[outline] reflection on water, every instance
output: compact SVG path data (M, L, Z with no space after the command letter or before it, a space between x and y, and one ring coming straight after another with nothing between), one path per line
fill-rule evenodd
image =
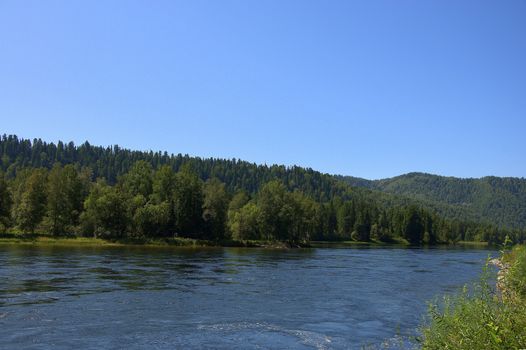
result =
M188 249L120 248L113 247L83 248L12 246L7 245L0 248L0 347L58 349L65 348L156 348L161 349L184 348L235 348L354 349L366 345L392 347L413 334L426 308L425 302L444 291L454 291L478 275L490 251L462 249L395 249L379 248L339 249L335 248L290 250L227 248Z

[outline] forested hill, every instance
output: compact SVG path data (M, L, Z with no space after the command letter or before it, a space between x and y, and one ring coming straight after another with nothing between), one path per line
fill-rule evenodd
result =
M501 177L463 178L448 177L416 172L391 178L379 180L368 180L352 177L340 177L351 186L363 187L374 190L406 196L417 199L438 208L448 206L463 210L468 216L489 220L497 225L518 228L526 228L526 178Z
M0 141L0 169L4 171L8 177L15 177L18 170L25 168L45 168L50 169L56 163L65 164L73 164L91 169L93 178L104 178L109 184L115 184L119 177L127 173L136 161L142 160L151 164L154 169L167 165L177 172L186 164L194 170L202 180L217 178L224 183L229 191L245 190L249 193L256 193L262 185L271 180L278 179L284 183L289 190L300 190L321 201L327 201L338 195L343 195L349 190L349 186L329 175L310 169L295 166L287 167L280 165L259 165L245 161L234 159L225 159L203 158L180 154L170 154L166 152L140 151L125 149L116 145L105 147L90 145L88 141L78 146L72 142L66 143L60 141L56 143L45 142L40 139L21 139L14 135L3 135Z
M461 179L457 187L446 188L429 197L397 188L387 180L380 182L335 176L296 166L259 165L245 161L194 157L149 151L134 151L115 146L105 147L93 146L86 142L78 146L72 143L49 143L39 139L31 140L5 135L0 138L0 231L31 233L91 235L113 237L171 236L175 235L218 240L231 238L238 240L252 239L300 241L316 240L405 241L418 244L466 240L502 242L507 238L519 243L526 239L524 220L524 186L520 187L521 198L513 200L500 193L496 198L491 191L478 192L465 189ZM470 193L469 200L460 198L456 191ZM494 215L497 208L507 215ZM438 181L437 186L449 186ZM514 193L509 187L505 194ZM479 199L480 194L491 198Z

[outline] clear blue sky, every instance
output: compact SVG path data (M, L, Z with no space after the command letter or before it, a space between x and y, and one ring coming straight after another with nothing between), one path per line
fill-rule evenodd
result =
M207 157L238 158L259 163L307 166L325 172L380 179L414 170L461 177L498 176L526 176L526 1L393 0L335 1L281 0L197 1L38 1L0 0L0 132L49 141L63 140L104 145L118 144L132 149L169 151Z

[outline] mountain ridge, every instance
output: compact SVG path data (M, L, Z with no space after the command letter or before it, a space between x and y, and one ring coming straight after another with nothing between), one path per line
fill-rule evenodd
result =
M467 180L481 180L491 178L505 179L509 179L526 180L526 177L520 176L508 176L486 175L479 177L465 177L449 175L444 175L432 173L421 171L411 171L403 174L377 179L368 179L363 177L359 177L351 175L334 174L328 173L340 178L345 178L350 179L359 183L374 183L383 182L396 179L414 176L421 175L425 176L438 177L446 179Z
M338 178L352 186L363 187L374 190L407 196L430 203L432 202L467 207L474 211L479 217L488 219L497 224L512 227L524 227L526 223L526 179L521 177L508 177L486 176L479 178L461 178L418 172L413 172L401 175L395 177L378 180L369 180L346 176Z

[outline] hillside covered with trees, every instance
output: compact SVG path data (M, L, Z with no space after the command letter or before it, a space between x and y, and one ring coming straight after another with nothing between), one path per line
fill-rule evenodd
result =
M526 234L521 228L509 229L475 220L469 215L452 217L440 215L437 209L420 201L364 188L353 187L336 177L306 168L258 165L239 160L207 159L157 152L132 151L115 146L109 147L92 146L87 142L79 146L69 143L48 143L38 139L32 141L4 135L0 141L0 230L4 232L63 235L94 236L106 238L185 237L217 241L246 240L286 241L296 243L306 242L310 240L407 241L414 244L448 242L462 240L501 242L507 237L516 242L524 241Z
M426 205L435 207L442 215L449 216L448 211L455 211L478 221L488 221L500 226L512 228L526 228L526 179L522 178L501 177L465 178L448 177L422 173L410 173L408 174L386 179L372 181L353 177L340 177L346 182L352 186L362 187L374 190L406 196L418 200Z

